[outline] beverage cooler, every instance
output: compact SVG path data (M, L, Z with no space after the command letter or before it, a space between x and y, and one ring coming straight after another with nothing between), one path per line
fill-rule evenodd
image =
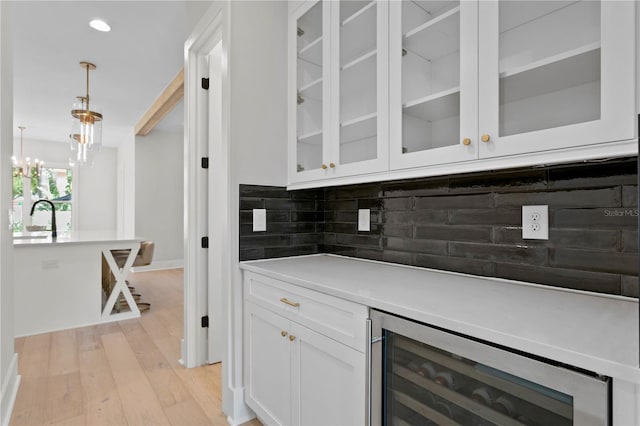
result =
M610 379L554 363L382 312L371 310L371 402L370 413L372 425L521 425L552 426L575 425L610 425Z

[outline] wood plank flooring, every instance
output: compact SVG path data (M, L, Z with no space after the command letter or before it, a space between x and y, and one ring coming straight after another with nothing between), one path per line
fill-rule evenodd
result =
M16 339L15 348L19 355L19 373L22 377L10 425L206 425L227 425L226 418L221 410L221 365L217 364L187 370L179 364L183 316L183 274L181 269L161 271L134 273L129 276L130 283L142 296L142 301L151 302L151 309L137 319L25 337ZM260 426L259 421L255 420L245 426Z

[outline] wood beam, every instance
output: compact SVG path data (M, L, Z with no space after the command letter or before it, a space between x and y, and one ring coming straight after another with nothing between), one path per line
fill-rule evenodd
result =
M135 127L135 132L136 136L146 136L184 97L184 67L154 102L144 115L138 122Z

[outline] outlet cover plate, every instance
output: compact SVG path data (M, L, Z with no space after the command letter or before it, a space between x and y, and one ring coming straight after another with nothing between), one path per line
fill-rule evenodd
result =
M522 239L528 239L549 240L549 228L548 205L532 205L528 206L522 206Z
M266 231L266 209L253 209L253 232L257 232Z
M370 231L370 209L359 209L358 212L358 231L362 231L366 232Z

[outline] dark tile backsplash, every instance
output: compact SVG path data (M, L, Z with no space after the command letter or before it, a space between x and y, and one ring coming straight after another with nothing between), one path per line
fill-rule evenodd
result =
M596 163L584 163L356 185L286 192L285 188L240 185L240 259L244 260L326 252L424 267L519 280L567 288L638 297L638 198L637 157ZM522 240L521 235L521 205L547 204L549 208L549 240ZM267 208L267 231L254 233L251 226L253 208ZM357 209L371 209L371 232L357 232Z

